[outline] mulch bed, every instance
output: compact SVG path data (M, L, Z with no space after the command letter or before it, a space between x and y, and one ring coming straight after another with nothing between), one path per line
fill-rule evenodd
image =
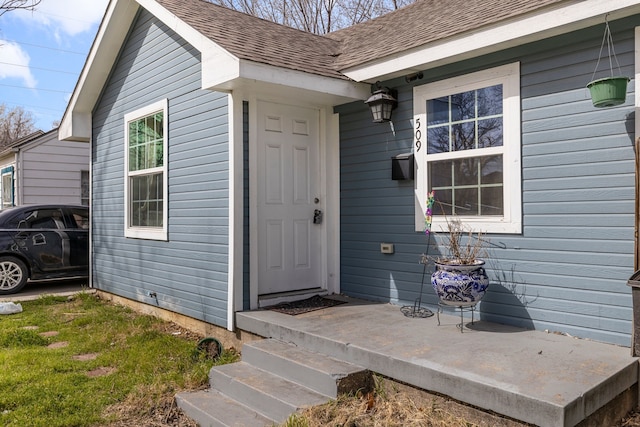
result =
M346 303L346 301L341 301L316 295L307 299L279 304L267 307L265 309L279 312L293 316L318 310Z

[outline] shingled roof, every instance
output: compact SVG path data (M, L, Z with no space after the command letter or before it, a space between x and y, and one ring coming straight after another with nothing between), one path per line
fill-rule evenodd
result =
M327 37L341 42L342 53L333 65L341 71L349 67L363 64L372 60L387 56L485 27L544 8L561 3L567 3L567 0L419 0L405 7L372 20L328 34Z
M346 79L335 66L335 56L339 54L341 43L335 40L271 22L201 0L156 0L166 9L238 58L289 69L335 78Z
M312 34L258 18L202 0L156 0L166 9L238 58L289 69L342 79L346 78L340 71L366 62L460 34L488 26L543 8L567 2L567 0L448 0L419 0L408 6L375 19L323 36Z

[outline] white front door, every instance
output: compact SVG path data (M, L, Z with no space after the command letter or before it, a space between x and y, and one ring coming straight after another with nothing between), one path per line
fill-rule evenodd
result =
M322 212L324 202L320 197L319 120L320 115L317 109L263 102L258 102L257 162L258 176L257 189L258 285L259 295L267 295L322 287L322 218L314 220L318 211Z

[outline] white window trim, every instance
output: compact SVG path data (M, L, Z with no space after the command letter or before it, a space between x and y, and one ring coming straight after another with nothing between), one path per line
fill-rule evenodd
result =
M465 75L414 87L413 93L414 105L414 145L416 164L415 198L416 202L415 223L415 231L423 231L425 226L426 195L429 190L427 167L426 116L426 100L498 84L503 84L503 121L504 145L500 150L503 154L504 176L503 174L504 216L500 217L483 216L458 216L461 220L475 231L481 231L487 233L500 233L521 234L522 228L521 138L520 68L517 62ZM440 215L434 215L431 228L436 232L446 230L446 219ZM491 149L483 149L483 154L491 154Z
M153 240L168 240L168 146L168 99L164 99L129 113L125 114L124 119L124 216L124 228L125 237ZM163 133L164 137L163 150L163 158L164 160L162 168L149 169L149 171L163 172L163 226L155 228L145 227L134 227L130 226L129 185L129 149L128 145L129 141L129 122L148 116L158 111L162 111L164 116L163 125Z
M15 167L13 165L2 168L2 172L0 175L0 192L1 190L0 199L0 206L2 208L15 206ZM11 200L5 203L4 196L4 176L10 176L11 185L10 188Z

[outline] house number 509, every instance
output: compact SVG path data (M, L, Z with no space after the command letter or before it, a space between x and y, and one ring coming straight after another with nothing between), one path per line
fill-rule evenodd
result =
M417 153L420 149L422 144L421 141L421 127L420 118L416 118L415 137L415 142L416 151Z

